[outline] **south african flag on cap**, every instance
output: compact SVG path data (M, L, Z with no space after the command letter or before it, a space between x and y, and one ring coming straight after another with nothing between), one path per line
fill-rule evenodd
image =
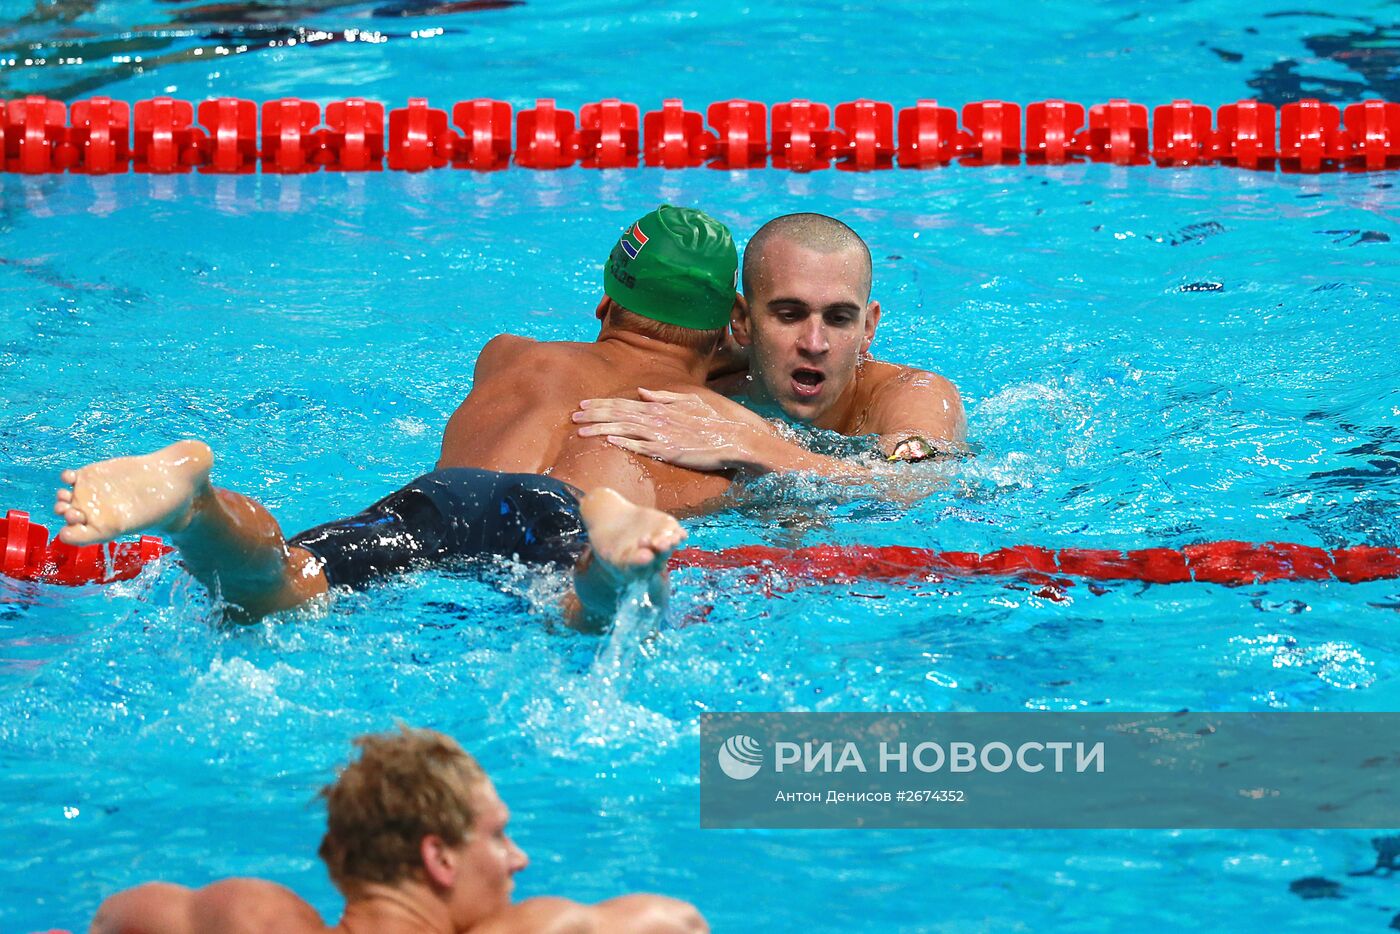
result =
M620 247L630 258L635 259L640 251L648 243L648 236L641 230L640 223L636 222L629 231L625 233L620 241Z

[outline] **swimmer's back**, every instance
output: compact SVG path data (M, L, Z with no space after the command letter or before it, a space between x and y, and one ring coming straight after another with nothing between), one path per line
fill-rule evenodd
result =
M722 495L730 483L728 476L696 472L632 454L595 437L580 438L571 417L582 399L615 396L636 399L638 387L711 394L693 383L670 362L648 354L645 349L620 341L581 342L540 342L504 334L487 343L478 358L472 390L447 423L438 468L471 467L508 472L547 474L587 491L600 486L611 486L633 501L675 513L691 513L704 502Z

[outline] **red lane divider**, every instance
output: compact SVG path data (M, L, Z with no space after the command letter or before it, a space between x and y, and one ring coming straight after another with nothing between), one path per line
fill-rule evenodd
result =
M1094 549L1053 549L1023 545L981 554L892 546L816 546L794 550L755 545L710 552L685 548L671 558L673 568L752 569L757 576L778 574L823 583L869 580L940 580L946 576L1013 576L1039 580L1064 576L1106 581L1129 580L1163 584L1190 581L1239 585L1285 580L1331 580L1352 583L1400 577L1400 549L1362 546L1331 550L1291 543L1220 541L1175 548L1154 548L1126 551ZM0 528L0 572L14 578L60 584L106 583L135 577L146 563L173 550L157 537L142 535L138 541L76 547L48 537L48 529L31 522L26 512L10 510Z
M508 102L475 98L440 110L421 97L387 111L384 104L355 98L325 104L289 98L262 103L226 97L193 103L162 96L129 104L101 96L66 104L35 95L0 103L0 170L25 174L142 172L239 174L249 172L372 171L384 168L417 172L449 166L488 172L514 164L534 169L635 167L753 169L771 166L801 172L837 167L857 171L949 165L1058 164L1085 160L1124 165L1194 166L1211 164L1306 173L1340 170L1384 171L1400 168L1400 104L1375 99L1340 107L1311 98L1276 107L1249 99L1212 109L1183 99L1153 108L1121 98L1086 106L1054 99L1022 105L996 100L969 102L959 112L930 99L896 111L890 103L861 99L835 105L800 99L774 103L734 100L713 103L703 112L686 110L680 99L666 99L659 110L642 113L636 104L613 99L583 104L576 115L546 98L514 114Z
M1021 577L1039 581L1061 576L1107 581L1140 581L1164 584L1190 581L1239 585L1285 580L1332 580L1353 583L1400 577L1400 549L1361 546L1331 551L1299 544L1216 541L1177 549L1157 548L1126 551L1086 549L1048 549L1032 546L1014 546L982 555L966 552L946 552L898 546L879 547L822 545L794 550L748 545L716 552L685 549L674 554L671 566L716 569L752 569L755 578L775 574L822 583L843 583L867 580L941 580L946 577L993 575Z

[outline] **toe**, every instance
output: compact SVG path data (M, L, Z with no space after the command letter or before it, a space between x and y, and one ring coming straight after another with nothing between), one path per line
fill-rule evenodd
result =
M72 490L67 488L62 488L58 490L56 495L58 500L65 503L72 501Z
M61 478L64 483L71 485L75 483L77 479L77 471L70 469L62 471Z

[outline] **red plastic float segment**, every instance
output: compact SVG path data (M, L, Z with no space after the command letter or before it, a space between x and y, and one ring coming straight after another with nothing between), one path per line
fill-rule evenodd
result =
M685 110L681 99L665 99L661 111L646 112L643 119L643 139L644 161L646 165L675 169L700 166L708 159L715 145L715 137L704 130L704 117L698 112Z
M58 148L67 140L67 108L63 103L37 95L32 95L21 99L9 101L0 116L4 124L3 145L4 168L9 171L30 174L41 174L61 171L64 167L59 160Z
M455 135L448 128L448 116L446 111L430 107L426 98L410 98L407 107L389 111L388 134L386 140L386 154L389 169L414 172L443 167L451 161L455 144Z
M1236 103L1221 106L1217 113L1216 156L1223 163L1249 169L1271 168L1277 158L1275 109L1272 105L1250 100L1243 100Z
M571 111L557 109L554 99L538 99L534 108L520 111L517 117L517 150L515 156L517 164L533 169L557 169L573 165L578 155L578 139L574 115Z
M1376 100L1370 100L1349 105L1343 111L1348 158L1360 167L1370 171L1379 171L1400 164L1400 104Z
M1283 559L1287 572L1282 579L1299 580L1331 580L1334 576L1334 562L1330 552L1317 547L1285 542L1269 542L1260 547ZM1273 579L1261 577L1261 580Z
M47 529L30 522L28 512L10 509L5 516L3 548L0 552L0 568L6 575L17 578L28 578L33 568L41 567L47 545Z
M1017 104L994 100L965 104L962 113L966 148L961 161L971 165L1017 164L1021 159L1021 110Z
M1321 548L1287 543L1268 543L1256 544L1234 541L1218 541L1182 548L1195 581L1237 585L1282 580L1325 580L1333 577L1333 562L1331 556Z
M1344 148L1339 145L1340 110L1334 105L1313 98L1283 105L1280 112L1279 135L1279 159L1284 170L1311 173L1322 171L1324 164L1345 156Z
M670 562L673 567L700 567L712 569L732 569L759 566L776 563L793 552L770 546L749 545L736 547L714 552L697 549L681 549L673 553Z
M711 168L732 170L762 168L766 163L767 147L767 112L764 104L750 101L732 100L713 104L708 108L707 119L716 139L711 164Z
M830 110L827 105L802 99L773 105L771 115L771 151L773 167L801 172L830 168L831 144Z
M838 170L865 171L891 168L895 152L894 112L891 104L863 99L839 104L835 110L835 131L831 140L831 155L837 159Z
M385 147L385 116L383 103L358 98L328 103L325 110L326 129L318 131L318 158L330 171L378 171L382 169Z
M1087 152L1092 160L1121 165L1138 165L1149 163L1148 124L1146 106L1123 99L1113 99L1106 103L1093 105L1088 111Z
M479 171L492 171L506 168L510 163L512 139L512 109L508 102L489 99L474 99L455 104L452 111L452 122L462 134L461 142L454 151L453 166Z
M1127 553L1127 557L1135 572L1129 579L1140 580L1150 583L1166 584L1187 582L1191 580L1191 574L1187 564L1186 556L1179 550L1167 548L1136 549ZM1064 552L1060 552L1063 566Z
M258 155L257 108L253 101L233 98L220 98L201 102L197 109L197 120L206 132L202 172L222 174L246 174L252 172L256 165Z
M191 164L200 161L200 149L203 139L202 134L192 126L194 119L194 109L190 102L163 97L139 101L133 107L133 128L132 161L137 172L163 174L187 172Z
M319 167L316 160L320 144L316 131L320 118L320 108L316 103L293 98L264 102L261 117L261 148L264 171L282 174L294 174L314 171Z
M1206 164L1213 159L1212 112L1207 106L1194 104L1188 100L1175 100L1171 104L1157 107L1153 111L1152 137L1153 141L1152 157L1159 165L1186 166Z
M1054 99L1030 103L1026 109L1026 133L1025 152L1028 163L1063 164L1084 155L1079 139L1085 125L1085 108L1080 104Z
M1255 546L1247 542L1226 540L1185 546L1181 549L1194 580L1200 582L1234 585L1250 584L1256 581L1262 562L1253 561ZM1272 569L1277 570L1278 562Z
M1028 572L1045 575L1057 574L1059 570L1055 552L1049 549L1033 546L1022 545L996 550L982 557L982 570L987 573L1000 574L1017 574Z
M980 572L982 565L982 556L976 553L968 552L945 552L936 553L933 560L934 567L942 571L966 574L974 574Z
M947 165L964 151L957 129L957 113L950 108L938 106L936 100L920 100L915 106L900 110L898 118L898 164L905 168L926 168Z
M106 578L107 553L103 549L111 546L72 546L56 538L49 545L47 562L42 574L36 578L48 582L77 585L101 581Z
M639 108L634 104L623 102L617 99L606 99L600 102L586 104L580 109L579 156L581 165L586 168L628 168L637 166L640 154Z
M118 174L127 172L130 158L130 106L125 102L100 96L90 99L77 101L72 105L70 115L70 141L74 148L73 171L90 174Z
M1064 549L1055 553L1059 572L1063 574L1100 580L1124 580L1135 579L1140 569L1131 556L1123 552L1103 549Z
M1352 547L1331 552L1333 563L1333 574L1340 582L1355 583L1400 577L1400 549L1363 546Z
M819 579L837 581L870 580L943 579L937 568L937 553L929 550L901 546L867 547L858 546L846 547L827 545L801 549L792 556L803 565L802 573Z

